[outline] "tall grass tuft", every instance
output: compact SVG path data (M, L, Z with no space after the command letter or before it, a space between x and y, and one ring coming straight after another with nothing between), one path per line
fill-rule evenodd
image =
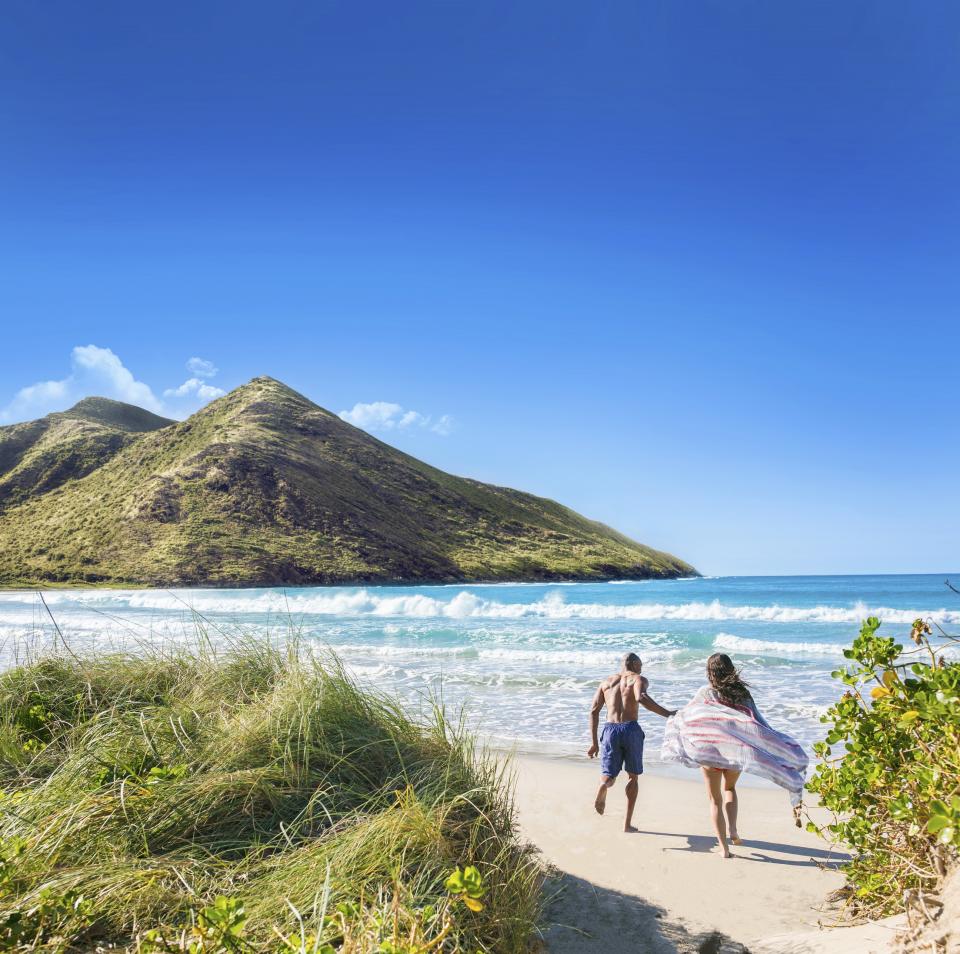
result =
M210 645L95 656L47 655L0 674L0 948L88 949L109 945L147 951L525 951L538 918L541 871L531 850L516 838L507 770L439 709L418 722L389 697L356 685L335 657L320 659L296 644L284 648L247 640L219 650ZM452 872L473 866L483 886L474 898L460 897L446 885Z

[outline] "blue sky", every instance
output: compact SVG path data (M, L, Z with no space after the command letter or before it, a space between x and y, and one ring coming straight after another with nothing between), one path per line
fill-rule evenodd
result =
M0 42L0 313L4 326L0 410L6 421L38 416L90 391L124 397L179 415L260 373L276 376L333 411L355 410L354 419L444 469L549 495L714 573L949 571L960 566L958 390L960 275L960 7L953 3L806 2L411 3L75 3L10 1Z

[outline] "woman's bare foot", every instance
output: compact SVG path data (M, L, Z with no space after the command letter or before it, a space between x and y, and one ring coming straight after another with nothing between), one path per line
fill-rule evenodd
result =
M743 844L742 840L739 836L735 834L730 834L730 840L733 844L739 846Z
M624 829L624 833L638 833L638 828L631 824L625 824Z
M598 791L595 801L595 810L599 815L603 815L605 810L605 804L607 793L607 788L605 785L601 785Z
M730 851L729 850L725 850L722 854L722 858L727 859L733 858L734 857Z

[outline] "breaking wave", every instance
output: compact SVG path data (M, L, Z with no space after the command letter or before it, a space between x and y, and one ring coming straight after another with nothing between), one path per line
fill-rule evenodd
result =
M215 591L150 591L86 594L80 597L69 594L50 594L47 602L70 602L77 606L101 604L147 610L230 614L313 615L467 619L472 618L505 619L537 618L554 620L709 621L754 621L768 623L831 623L856 624L869 615L878 616L886 623L907 624L922 615L942 624L960 624L960 611L900 609L858 603L846 606L731 605L715 600L709 602L612 604L567 602L562 591L552 591L540 600L522 603L501 602L464 590L447 599L420 593L389 593L361 590L316 592L285 595L276 591L257 591L246 593Z
M789 656L798 655L806 656L810 655L834 657L841 656L847 645L835 643L772 641L740 637L732 634L720 633L713 639L713 647L746 655L785 655Z
M330 645L331 650L346 660L358 657L371 657L400 660L421 658L492 661L507 663L526 663L618 668L623 654L615 649L601 650L579 650L559 647L540 649L487 648L468 646L430 647L348 644ZM684 652L680 647L664 649L642 647L644 661L661 661Z

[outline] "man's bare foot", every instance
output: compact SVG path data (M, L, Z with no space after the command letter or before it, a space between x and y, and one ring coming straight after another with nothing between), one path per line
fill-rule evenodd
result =
M734 857L731 852L730 853L728 849L722 853L722 858L727 859L733 858Z
M638 833L638 828L631 824L625 824L624 829L624 833Z
M599 815L603 815L605 810L605 804L607 793L607 789L605 785L601 785L595 800L595 810Z
M737 835L731 835L730 840L733 844L739 846L743 844L742 839Z

